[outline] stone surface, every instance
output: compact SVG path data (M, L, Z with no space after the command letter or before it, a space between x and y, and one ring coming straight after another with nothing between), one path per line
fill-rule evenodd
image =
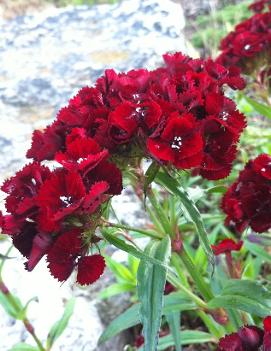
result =
M17 170L26 162L25 153L30 144L32 130L43 128L52 121L56 113L81 86L93 84L106 68L114 68L119 71L143 67L152 68L161 63L161 54L167 51L185 51L185 44L182 32L184 25L184 18L180 4L165 0L127 0L115 5L107 5L58 8L50 7L30 15L19 16L10 20L0 19L0 183ZM81 289L73 284L73 279L62 285L49 276L45 262L41 262L33 272L29 273L24 270L22 258L13 250L12 255L17 256L5 266L4 275L7 285L25 302L34 296L38 297L39 302L32 302L29 308L29 316L40 337L44 340L51 326L62 315L64 302L75 294L77 298L75 311L68 328L56 344L52 351L107 351L121 351L126 341L125 335L100 348L96 344L105 322L111 318L101 318L102 310L99 306L97 292L112 282L112 277L108 274L89 289ZM7 316L0 307L0 350L7 351L16 343L22 341L33 343L20 321L16 322ZM123 195L114 199L113 205L122 221L130 225L144 225L145 219L140 206L129 188L124 191ZM106 307L114 315L120 313L128 304L112 299ZM0 241L0 253L4 253L9 245L7 241ZM0 207L3 207L3 194L0 194Z

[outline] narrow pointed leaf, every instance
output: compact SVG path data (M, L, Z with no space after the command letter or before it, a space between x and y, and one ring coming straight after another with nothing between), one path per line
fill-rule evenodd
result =
M39 351L39 349L38 348L25 343L19 343L15 345L8 351Z
M141 304L139 303L133 305L113 320L102 334L99 339L99 344L103 343L110 339L114 336L127 329L140 323L139 313ZM164 305L162 314L164 315L169 313L173 313L182 311L195 310L197 309L197 306L186 297L182 294L178 292L174 292L169 295L165 296L164 301Z
M181 343L181 332L180 328L181 318L181 314L178 312L174 312L176 313L172 313L166 314L166 318L171 332L174 343L174 344L176 351L180 351L182 350Z
M270 313L270 308L258 302L253 299L243 296L233 295L221 295L216 297L209 302L208 303L208 307L212 309L218 308L222 307L228 309L232 309L236 310L236 309L250 313L250 314L258 316L263 318L264 317L268 316Z
M183 330L182 333L181 345L201 344L209 342L213 342L215 341L212 335L208 333L200 331L195 330ZM168 335L163 337L159 339L158 350L158 351L162 351L167 349L170 347L174 346L174 339L171 333ZM139 351L143 351L143 347L142 347L137 350Z
M208 260L214 270L214 257L213 252L211 248L207 233L205 229L201 215L195 204L184 189L180 187L180 186L176 180L165 173L159 172L156 179L172 193L173 195L178 196L183 206L188 213L196 228L202 245L207 256Z
M143 251L139 250L130 244L127 244L124 240L120 239L115 235L110 233L108 229L103 229L102 232L104 238L110 243L121 250L122 250L130 254L139 259L148 261L149 262L160 266L166 268L168 268L164 263L153 257L151 257L144 253Z
M66 328L71 317L73 313L75 304L75 300L76 299L72 298L67 303L63 314L60 320L58 321L54 324L49 332L47 339L47 349L51 349L55 341L59 338Z
M270 118L271 118L271 107L267 105L260 103L250 98L245 96L245 98L250 105L259 113L263 116Z
M139 265L137 278L138 282L138 296L141 303L140 316L143 326L143 333L145 341L144 346L144 351L157 351L158 335L160 327L164 297L164 289L166 281L166 269L160 266L151 264L145 260L142 260ZM152 241L146 248L145 253L151 257L153 257L166 264L168 263L170 256L171 242L168 236L161 241Z

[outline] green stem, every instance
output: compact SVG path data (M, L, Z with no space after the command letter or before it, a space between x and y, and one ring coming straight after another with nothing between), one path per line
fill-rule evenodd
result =
M219 340L220 338L224 336L224 328L219 325L215 323L214 322L213 318L212 318L202 310L198 310L200 311L197 311L198 316L199 316L206 326L207 328L210 332L212 334Z
M154 194L153 190L149 189L147 194L152 206L153 207L164 230L167 235L171 235L172 233L172 231L169 219L166 215L161 206L157 200L157 196Z
M192 260L186 251L184 247L178 252L178 254L180 258L190 275L194 281L199 291L203 297L207 302L211 300L214 297L210 288L206 282L204 280L202 276L199 272L197 268L194 264Z
M207 304L200 298L197 296L187 288L180 282L176 276L175 276L170 272L168 272L167 279L170 283L178 289L184 292L191 300L195 302L197 306L205 310L209 309L208 308Z
M18 312L18 315L21 311L21 309L17 302L14 298L12 294L11 294L6 286L3 281L1 277L0 278L0 282L1 290L10 303L13 307L17 314ZM31 334L37 345L40 351L46 351L41 342L35 333L34 328L27 318L26 317L22 319L22 321L27 331Z
M156 232L152 232L141 229L131 227L126 225L104 221L104 225L108 227L112 227L129 231L133 231L156 239L162 239L163 237L157 233Z
M184 273L184 271L180 264L180 258L178 254L174 252L173 251L171 258L171 262L177 273L182 283L185 287L189 289L189 284L186 277Z

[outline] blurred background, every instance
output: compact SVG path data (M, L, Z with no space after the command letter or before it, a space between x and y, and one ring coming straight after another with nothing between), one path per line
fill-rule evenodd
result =
M0 183L15 172L26 162L25 153L29 147L33 130L43 128L52 121L59 109L83 86L93 84L106 68L113 68L120 71L143 67L151 69L162 63L161 55L168 51L181 51L194 57L217 55L219 40L239 22L250 15L247 9L249 1L227 0L175 0L107 0L0 0ZM10 255L17 257L6 265L3 272L7 285L25 302L34 296L38 298L29 308L29 315L41 338L45 338L50 327L61 315L65 301L72 295L77 296L75 311L68 327L55 346L54 350L79 351L105 350L120 351L127 342L128 335L122 335L101 348L96 345L99 336L105 325L126 308L130 300L123 297L100 300L100 291L110 284L113 278L108 272L93 286L83 289L74 285L71 279L62 286L51 278L43 261L31 274L23 270L22 259L14 249ZM20 341L32 342L20 321L15 321L0 308L0 351L7 351ZM115 200L114 205L120 219L130 224L134 222L143 224L146 220L130 189L126 189L123 194ZM0 252L4 253L11 244L2 236L0 242ZM116 251L112 257L118 261L123 261L124 257ZM3 194L1 194L1 210L3 207Z

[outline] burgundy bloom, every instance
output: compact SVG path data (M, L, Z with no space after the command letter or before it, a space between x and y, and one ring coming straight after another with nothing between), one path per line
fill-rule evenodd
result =
M219 341L218 347L217 351L255 351L259 349L263 342L263 331L259 328L255 326L244 326L236 333L231 334L226 336Z
M77 282L81 285L86 285L94 283L99 277L103 274L105 266L105 261L103 257L101 255L95 254L96 255L89 256L85 256L80 259L79 258L78 265Z
M264 59L268 65L270 55L271 43L270 33L271 23L271 5L269 0L262 0L250 5L249 8L257 13L252 16L248 19L240 23L221 41L220 48L222 52L215 61L229 68L229 70L236 69L238 65L246 74L258 68L257 58ZM262 12L264 9L266 4L269 4L269 10L266 12Z
M200 165L202 158L202 151L203 143L201 135L197 128L197 124L192 114L184 114L180 116L178 113L173 113L170 117L164 130L158 138L149 138L147 144L148 149L151 155L160 161L164 161L172 163L177 168L182 168L187 169Z
M224 239L216 245L211 245L213 251L216 256L222 254L233 251L240 251L241 248L243 244L243 241L240 241L236 243L234 240L230 239Z
M90 284L96 281L103 273L105 266L105 262L102 256L97 254L90 256L85 256L86 250L83 245L81 238L81 234L79 229L74 229L74 230L61 234L55 242L47 256L48 266L52 275L60 281L66 281L76 267L77 269L77 282L82 285Z
M222 208L226 214L226 223L241 233L248 225L255 231L261 233L271 228L271 185L270 172L271 156L264 154L259 156L254 160L248 162L244 170L240 172L238 180L229 188L222 201Z
M86 194L86 190L81 177L77 172L68 172L62 169L57 169L51 177L44 183L39 192L38 199L38 203L41 209L41 214L39 226L41 230L50 232L59 229L59 221L63 218L75 212L79 208L83 201Z
M228 335L223 338L219 340L217 351L258 351L256 350L271 351L271 322L270 324L271 317L269 316L263 320L264 330L258 327L254 326L245 326L241 328L235 333Z
M133 136L138 126L138 123L135 117L136 112L134 105L126 102L119 105L109 116L109 134L112 139L116 144L120 144L129 142Z
M16 175L5 181L1 188L1 190L8 194L6 198L6 207L7 211L13 214L18 216L29 217L35 213L37 209L37 205L36 201L38 192L40 188L43 184L46 179L50 176L50 171L47 167L41 166L39 163L35 162L25 166L23 169L16 173Z
M72 133L67 137L66 142L66 152L58 152L55 157L55 160L61 164L65 168L70 171L78 171L84 174L88 172L94 168L104 159L108 157L108 150L102 150L101 148L94 139L79 135L74 136L74 132L80 131L80 129L74 129Z
M267 4L271 5L271 1L269 0L260 0L255 2L250 5L249 4L249 9L257 13L258 13L262 12Z

